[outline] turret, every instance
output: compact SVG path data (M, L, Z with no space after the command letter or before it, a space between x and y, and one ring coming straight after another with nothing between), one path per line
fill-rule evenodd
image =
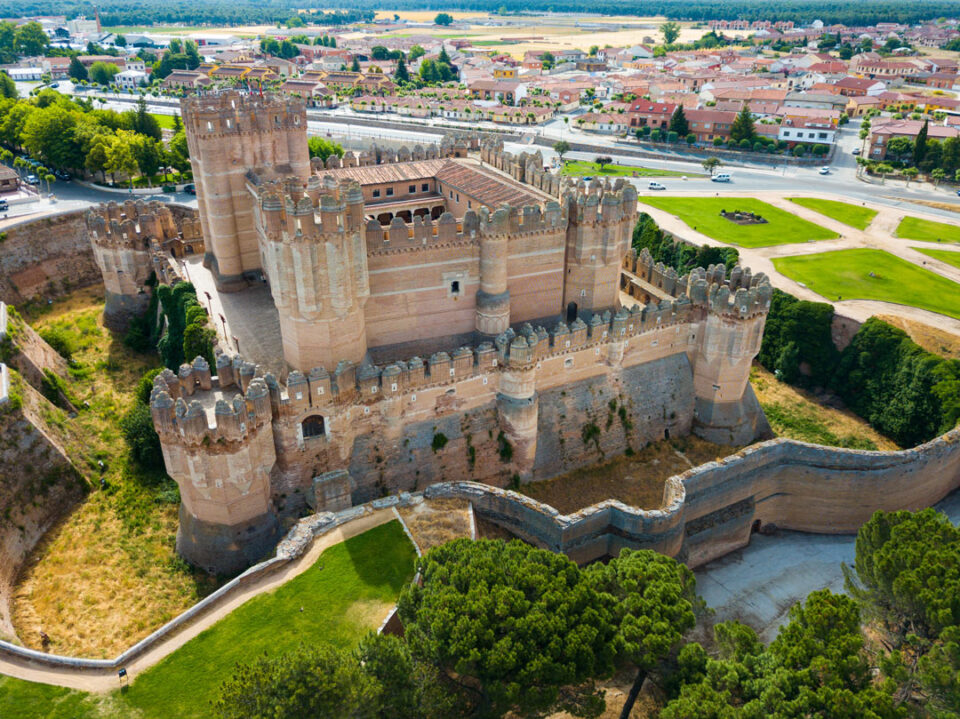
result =
M740 445L753 442L769 430L749 383L749 376L752 360L759 352L764 326L772 295L772 286L762 273L750 279L751 287L742 286L743 278L750 277L749 270L735 269L727 285L723 265L707 268L706 276L715 282L698 277L692 280L690 291L691 300L706 307L706 315L698 341L698 350L694 366L695 416L693 431L701 437L717 443Z
M212 269L220 290L236 290L244 287L243 276L261 269L251 198L246 186L248 169L255 168L277 175L292 175L305 182L311 171L307 145L307 126L305 106L302 100L239 94L234 92L186 97L180 103L197 191L197 196L206 244L205 265Z
M155 377L150 405L154 426L159 436L167 473L178 483L181 498L180 521L177 538L177 551L186 560L212 573L224 574L237 572L264 557L279 540L279 523L272 507L270 475L276 462L271 405L267 384L260 378L251 379L243 396L239 391L215 401L210 393L209 365L199 356L192 364L184 364L177 376L168 370Z
M366 334L363 309L370 292L367 267L366 230L362 221L362 195L356 183L325 189L317 196L319 201L315 206L311 197L274 182L259 187L257 226L262 263L279 316L285 359L291 367L305 371L318 366L334 368L341 359L360 364L366 355Z
M568 221L566 243L564 305L567 314L570 318L578 313L589 314L619 307L620 270L623 259L629 249L637 212L636 192L631 184L619 182L615 188L595 188L589 191L581 190L567 192L563 199Z
M476 307L476 329L482 335L494 336L506 330L510 323L510 296L507 284L508 241L510 232L509 213L508 208L500 208L490 217L484 209L481 214L480 255L480 287L477 292Z

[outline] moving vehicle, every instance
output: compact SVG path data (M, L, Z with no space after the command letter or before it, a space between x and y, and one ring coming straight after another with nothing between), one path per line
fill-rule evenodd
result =
M57 179L65 182L69 182L73 177L67 172L63 170L54 170L53 174Z
M36 175L32 174L28 174L25 179L26 183L30 185L39 185L40 180Z
M191 183L184 186L183 191L188 194L195 195L196 193L196 189L195 184Z
M660 183L655 181L651 181L648 185L648 190L666 190L666 187Z
M718 173L711 176L711 181L716 182L731 182L731 175L728 173Z
M818 173L821 175L826 175L830 174L830 169L828 166L824 166L820 168L819 167Z
M7 212L9 209L9 205L7 200L5 199L0 199L0 212Z
M860 148L856 148L852 151L852 155L857 156L861 154L861 150Z

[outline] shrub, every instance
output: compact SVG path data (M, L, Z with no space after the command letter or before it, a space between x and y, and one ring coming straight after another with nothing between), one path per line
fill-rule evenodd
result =
M73 338L65 329L53 327L44 329L39 332L42 339L46 342L59 354L65 359L71 360L75 347L75 343Z
M123 436L129 448L131 458L144 469L157 470L163 470L164 464L159 438L155 430L150 410L146 404L137 401L121 420L120 425Z
M796 157L803 157L806 153L806 147L801 144L797 144L793 149L792 154Z
M723 138L719 137L714 137L713 141L712 142L715 147L719 147L723 145L725 143L724 142Z
M448 438L442 433L438 432L434 434L431 445L433 452L435 453L439 451L445 447L448 442Z

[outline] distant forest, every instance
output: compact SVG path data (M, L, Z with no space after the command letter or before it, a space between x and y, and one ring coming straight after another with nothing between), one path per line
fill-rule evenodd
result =
M311 10L305 13L299 10L307 3L302 0L150 0L97 0L102 23L107 26L187 24L192 25L228 25L285 23L295 16L309 23L344 24L370 19L375 11L383 8L399 10L498 11L512 13L546 12L586 12L608 15L666 16L676 20L705 21L714 20L791 20L798 24L807 24L818 19L827 24L862 26L883 22L916 23L920 21L960 15L960 0L799 0L785 0L775 3L764 0L595 0L591 3L580 0L380 0L330 0L323 6L331 11ZM93 16L94 3L77 0L0 0L0 17L65 14L70 18L80 15Z

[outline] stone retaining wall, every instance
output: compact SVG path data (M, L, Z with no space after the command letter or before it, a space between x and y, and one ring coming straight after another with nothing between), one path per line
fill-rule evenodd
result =
M425 497L454 497L469 500L478 514L536 545L565 553L580 563L619 553L622 547L653 549L678 558L694 568L747 544L756 523L812 533L854 533L877 510L919 509L933 505L960 485L960 427L917 448L893 452L873 452L832 448L783 439L761 443L717 462L708 463L667 480L661 510L641 510L610 499L569 515L517 493L474 483L442 483L425 489Z

